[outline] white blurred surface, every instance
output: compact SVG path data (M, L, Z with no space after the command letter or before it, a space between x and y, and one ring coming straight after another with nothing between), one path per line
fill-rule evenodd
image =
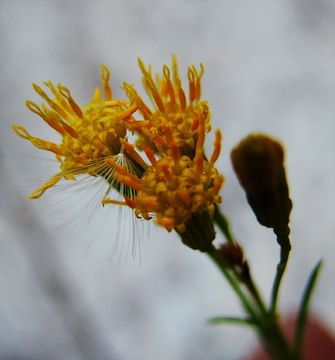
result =
M265 131L284 141L287 152L287 168L294 207L291 220L293 251L282 293L281 305L287 312L296 309L308 273L321 256L326 262L312 305L315 313L330 327L335 329L334 251L335 121L335 46L334 3L330 0L234 1L37 1L1 0L0 5L1 77L0 170L0 359L117 359L128 360L240 359L252 350L254 338L250 331L229 326L213 327L205 325L206 318L220 314L238 314L240 310L237 301L214 267L204 255L189 250L174 236L152 226L147 237L146 225L142 230L141 260L138 253L134 262L131 256L132 228L131 217L122 214L119 247L115 250L115 235L120 224L117 208L99 208L99 186L89 185L80 191L71 185L45 194L39 202L30 202L24 197L57 169L57 163L44 160L51 158L13 135L9 124L20 123L37 136L56 139L54 133L24 107L25 99L37 100L30 83L50 80L66 84L80 103L88 102L94 88L99 82L99 67L102 62L111 68L113 89L116 97L123 96L120 86L123 80L140 85L141 79L136 60L138 55L157 71L177 53L182 71L190 64L205 63L203 96L211 104L213 128L220 127L224 134L223 155L218 165L226 178L222 208L231 219L234 232L245 248L253 270L263 292L268 296L278 256L278 249L271 231L258 225L231 170L229 151L240 138L252 131Z

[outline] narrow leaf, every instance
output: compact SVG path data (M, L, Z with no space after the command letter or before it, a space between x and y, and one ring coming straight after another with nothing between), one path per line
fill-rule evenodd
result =
M248 318L242 318L227 316L217 316L219 317L214 317L208 320L208 323L213 325L220 324L228 323L229 324L234 324L251 326L255 326L255 324L253 320Z
M322 260L320 260L314 268L311 273L307 282L302 298L298 315L295 333L294 350L297 355L300 355L302 350L302 346L304 334L308 313L308 309L309 305L318 277L320 271L322 266Z

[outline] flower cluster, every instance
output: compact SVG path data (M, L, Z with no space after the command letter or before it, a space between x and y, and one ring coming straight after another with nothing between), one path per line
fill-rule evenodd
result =
M131 84L124 83L123 88L127 98L119 100L113 99L110 84L110 72L104 65L101 70L102 90L98 87L94 92L92 101L81 108L73 98L68 88L60 84L56 86L49 82L44 83L51 93L50 97L39 85L33 85L36 92L42 97L46 104L38 105L30 100L26 102L28 109L38 115L62 137L58 144L31 136L23 126L13 125L15 133L41 149L53 152L60 164L60 171L48 181L30 195L32 199L38 198L61 179L75 180L77 176L84 174L105 179L109 187L101 203L126 205L133 209L137 217L147 219L155 218L157 223L170 231L174 229L180 233L185 233L188 222L194 217L204 213L212 217L215 204L221 201L219 191L223 183L223 178L215 167L215 163L219 156L221 145L221 133L217 130L215 134L214 148L210 158L206 157L203 150L206 134L211 128L208 102L201 100L201 81L204 71L203 64L198 71L195 66L188 67L188 95L183 87L180 77L176 57L173 57L171 70L167 65L163 66L162 76L153 76L151 67L147 67L139 60L145 90L152 103L150 108ZM123 201L110 198L110 194L113 189L121 194ZM128 134L136 134L135 144L129 142Z

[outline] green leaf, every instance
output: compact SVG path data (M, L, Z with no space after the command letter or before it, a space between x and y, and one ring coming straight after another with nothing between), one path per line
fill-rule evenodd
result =
M254 321L252 319L246 318L241 318L230 316L217 316L219 317L214 317L208 320L208 323L211 324L215 325L218 324L226 324L224 323L232 324L245 325L250 326L254 326L256 325Z
M299 356L301 353L304 334L308 313L308 309L309 305L318 277L320 271L322 266L322 260L320 260L314 268L311 273L308 279L302 298L301 302L295 331L294 348L295 353Z

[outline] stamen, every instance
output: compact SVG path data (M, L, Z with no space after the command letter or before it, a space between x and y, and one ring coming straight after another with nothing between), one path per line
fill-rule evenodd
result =
M58 104L59 106L63 108L63 110L69 113L72 113L72 109L67 100L53 84L51 81L48 81L44 82L44 85L47 86L55 97L54 102ZM60 84L58 84L58 87L62 85Z
M181 86L181 82L179 79L179 84L177 85L178 89L178 94L179 98L180 106L183 111L186 109L186 103L187 105L186 98L185 94Z
M144 119L148 119L151 117L152 113L150 110L141 98L137 93L133 87L133 86L124 82L123 84L123 88L125 91L127 95L131 100L132 101L136 103L138 107L138 109L141 113L143 115Z
M175 54L173 54L172 59L172 67L174 83L177 89L178 96L179 100L179 103L182 110L185 110L187 102L186 101L186 97L184 92L182 88L181 81L179 75L177 58Z
M176 103L175 98L175 94L170 78L170 71L168 67L169 66L164 65L163 68L163 74L166 82L167 92L169 95L171 103L174 104Z
M15 133L20 137L24 139L28 140L36 147L40 149L50 151L58 155L63 155L63 152L61 148L57 145L49 141L44 140L34 137L31 136L26 129L21 126L17 125L12 125L12 127Z
M195 86L195 78L194 69L191 67L188 68L188 72L189 90L189 98L190 102L193 102L195 99L195 95L196 91Z
M204 160L202 154L200 156L199 153L198 153L195 158L196 168L196 177L198 177L202 174L204 167Z
M106 164L115 169L120 174L125 176L129 178L135 182L140 183L140 179L134 174L130 172L121 165L115 163L113 159L107 159L106 162Z
M60 120L62 125L66 132L71 136L75 138L78 138L79 136L78 132L68 124L64 121L61 118Z
M163 102L155 85L153 81L151 75L149 78L149 76L145 78L145 79L147 87L151 94L160 112L164 113L165 111L164 103Z
M149 71L146 69L144 64L140 58L138 58L138 63L141 70L143 74L143 82L148 91L152 96L159 110L164 113L165 109L164 104L159 94L159 92L152 78L151 72L151 68L149 66Z
M173 179L173 175L171 170L169 166L169 163L164 159L157 164L163 173L164 176L167 181L171 181Z
M196 145L196 152L195 150L196 156L202 156L203 151L203 147L205 138L205 119L201 117L198 130L198 137Z
M195 89L196 87L195 96L195 100L198 101L200 99L201 95L201 80L204 73L204 66L201 62L200 65L200 73L198 74L195 69L196 77L196 84Z
M124 148L127 153L143 168L146 169L148 166L143 159L136 150L135 151L134 145L129 144L126 140L122 139L120 139L120 141Z
M199 121L198 117L195 117L193 120L192 125L190 130L192 131L190 132L193 132L197 129L199 125Z
M92 98L92 103L96 103L100 101L101 93L101 91L99 87L97 87L94 91Z
M62 177L62 173L59 173L54 176L44 184L38 189L29 195L29 199L37 199L41 197L47 189L48 189L56 184Z
M128 175L125 175L116 171L115 174L115 178L121 183L132 188L137 191L141 190L141 184L137 182L135 182L133 178Z
M106 101L107 100L111 100L112 98L112 90L109 83L110 79L110 72L108 68L104 65L102 65L101 68L101 77L104 88L104 93Z
M28 109L39 116L51 127L62 135L64 135L65 132L63 128L59 123L46 113L43 112L36 103L33 102L28 100L27 102L26 100L26 105Z
M129 206L127 202L123 201L119 201L108 198L106 198L101 201L101 202L103 206L106 205L111 204L125 206Z
M48 96L43 90L43 89L36 84L33 84L33 87L36 92L49 104L49 106L62 116L65 120L66 119L68 118L68 114L55 102L50 98Z
M127 109L118 115L118 119L120 120L124 120L130 117L137 109L137 105L133 104L135 105L132 105Z
M132 208L130 209L135 209L136 207L136 202L128 197L126 196L124 196L125 202L127 203L128 207Z
M68 88L60 84L59 84L58 88L60 92L67 100L71 108L78 117L82 119L84 117L82 112L80 108L77 103L76 103L72 97L70 92Z
M172 156L175 162L176 162L180 159L180 155L179 150L174 140L172 135L171 130L168 124L164 124L163 126L163 130L165 133L167 142L171 151Z
M155 165L157 161L155 157L154 152L153 153L152 149L145 145L143 151L144 149L144 151L152 165Z
M221 130L216 130L215 135L214 147L212 155L210 161L211 164L214 164L217 160L220 154L221 148L221 143L222 135L220 131Z
M218 175L214 177L214 182L213 186L207 191L211 194L213 194L213 195L218 193L224 181L224 180L223 176L219 175Z

